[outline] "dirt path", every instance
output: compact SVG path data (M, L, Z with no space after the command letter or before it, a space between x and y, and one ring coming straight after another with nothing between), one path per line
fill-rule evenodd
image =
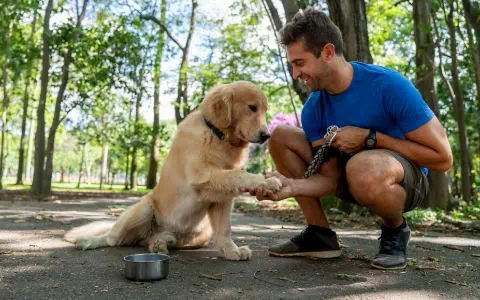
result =
M152 283L136 283L124 279L122 258L129 254L143 252L142 248L130 247L80 251L62 240L63 233L70 228L92 220L111 219L120 206L133 203L133 199L98 199L64 200L53 202L19 201L0 201L0 299L219 299L449 299L480 299L480 238L471 234L455 235L424 231L415 233L409 247L410 266L404 272L387 272L369 269L369 261L376 252L378 231L365 229L346 230L342 229L337 231L345 247L343 257L338 259L315 261L303 258L289 259L268 257L266 250L269 246L298 232L302 227L276 221L272 219L233 214L233 237L239 245L249 244L254 253L252 260L247 262L229 262L216 258L215 251L208 249L172 252L169 279Z

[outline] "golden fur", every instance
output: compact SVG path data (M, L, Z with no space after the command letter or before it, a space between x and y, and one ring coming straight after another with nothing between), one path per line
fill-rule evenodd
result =
M229 260L250 260L251 252L248 246L237 247L230 237L230 223L233 197L240 194L243 188L260 187L275 191L279 190L281 183L275 178L266 179L260 175L251 174L241 169L248 155L248 143L253 142L260 143L268 136L265 115L268 105L266 97L258 87L248 82L236 82L216 86L207 95L198 110L191 113L179 126L168 156L162 169L160 179L155 188L123 213L111 227L104 224L93 223L74 229L65 235L66 240L74 243L83 250L112 246L144 244L150 252L168 252L168 248L187 248L202 247L211 240L222 256ZM205 119L209 121L224 133L223 139L218 138L206 124Z

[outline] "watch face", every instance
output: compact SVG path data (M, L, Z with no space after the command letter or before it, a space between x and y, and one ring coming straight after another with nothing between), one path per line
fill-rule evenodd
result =
M371 147L374 146L375 142L376 141L372 139L368 139L367 142L367 146Z

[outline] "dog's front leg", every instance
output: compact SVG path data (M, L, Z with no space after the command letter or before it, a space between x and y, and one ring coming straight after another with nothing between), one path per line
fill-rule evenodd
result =
M251 257L251 251L248 246L244 246L238 247L231 238L231 226L230 221L231 217L232 201L218 202L212 205L209 209L208 213L211 224L212 225L214 242L216 248L225 259L237 261L242 260L249 260Z
M199 189L205 188L208 190L213 190L234 195L236 194L240 194L242 190L253 188L261 188L275 192L279 191L282 184L277 178L270 178L266 179L261 175L252 174L242 170L214 170L209 174L208 178L199 185Z

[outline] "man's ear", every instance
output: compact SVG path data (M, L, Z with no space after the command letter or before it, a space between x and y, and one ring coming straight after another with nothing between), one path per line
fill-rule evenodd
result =
M328 61L332 60L336 55L336 51L335 46L331 43L327 43L322 50L322 51L321 55Z
M208 93L203 101L200 106L200 110L201 110L205 118L219 128L228 128L232 123L233 92L233 89L227 84L222 84L216 86Z

